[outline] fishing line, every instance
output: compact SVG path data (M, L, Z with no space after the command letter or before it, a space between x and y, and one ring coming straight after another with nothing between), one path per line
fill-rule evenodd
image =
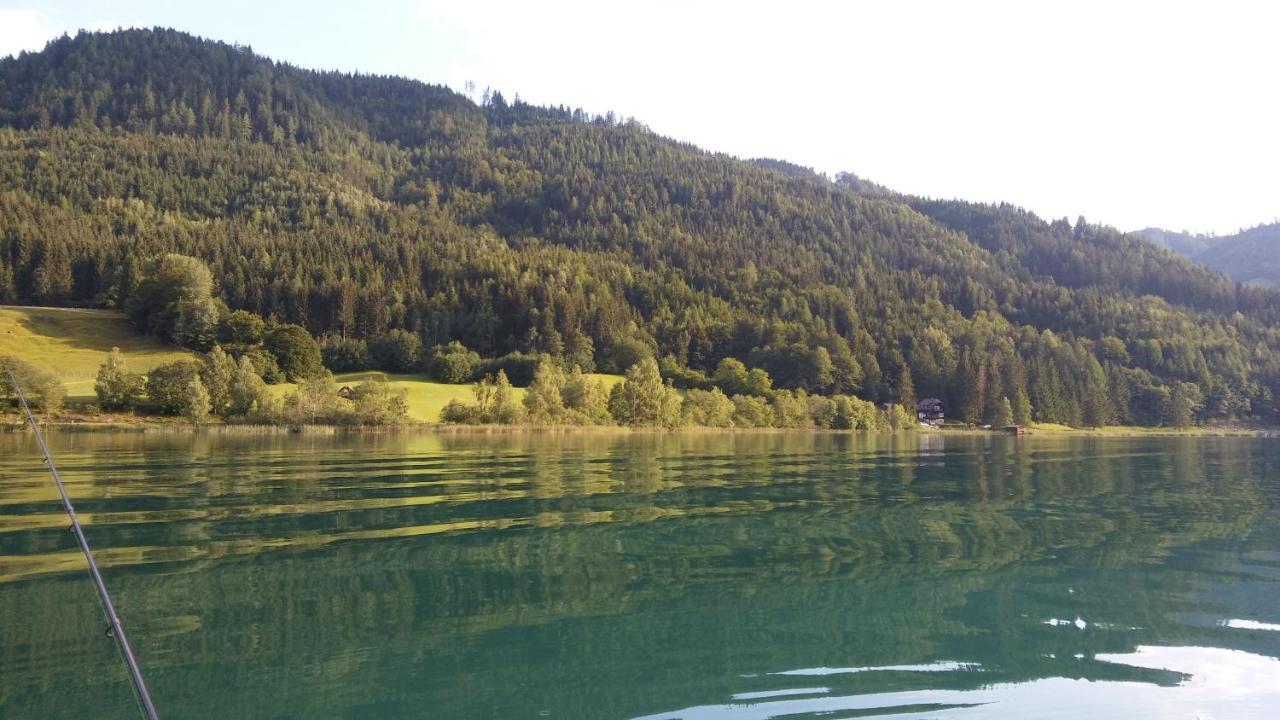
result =
M114 638L127 669L142 711L147 720L160 720L158 716L139 667L105 584L103 580L66 489L46 443L12 368L6 364L6 371L27 421L33 430L37 441L60 495L64 510L70 518L72 531L88 563L88 568L105 615L109 623L108 634Z

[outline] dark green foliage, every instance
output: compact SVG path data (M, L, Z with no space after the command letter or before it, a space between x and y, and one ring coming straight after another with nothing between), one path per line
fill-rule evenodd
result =
M725 358L745 359L756 377L716 383L728 396L779 389L859 395L876 403L899 399L905 367L919 396L943 398L951 416L981 421L1006 396L1015 416L1077 424L1166 422L1177 383L1195 384L1204 396L1194 421L1275 417L1280 369L1280 292L1235 283L1141 239L1088 223L1046 222L1018 208L906 197L847 174L834 181L786 164L742 162L660 137L642 127L565 109L492 101L480 106L444 88L392 78L309 72L173 31L129 31L56 39L44 52L0 61L0 301L127 307L145 327L193 347L207 349L221 305L176 300L171 285L153 283L148 259L176 252L208 263L220 302L320 334L368 340L401 329L432 347L458 341L490 358L519 386L530 383L538 357L551 356L564 368L620 372L646 358L662 357L665 376L694 387ZM279 365L295 379L319 368L290 356ZM253 349L233 331L232 355Z
M346 338L335 336L326 336L319 340L323 366L332 372L339 373L367 370L373 368L373 361L365 340L354 338Z
M209 268L200 259L168 252L144 264L142 278L130 293L126 308L133 323L145 332L159 336L181 346L199 350L207 350L214 344L221 316L221 308L213 296L214 286Z
M265 330L265 323L262 318L254 313L243 310L237 310L228 314L219 324L217 332L217 340L224 345L246 347L254 346L262 342Z
M154 368L147 375L146 388L150 409L159 414L183 416L198 420L209 413L209 398L200 378L204 366L201 362L190 360L181 360Z
M388 372L405 373L414 371L419 363L421 350L421 341L417 335L403 330L395 329L369 339L367 343L368 352L374 368Z
M247 359L251 364L255 373L266 383L272 385L284 382L286 378L274 355L261 348L257 348L242 355L242 359Z
M468 382L474 378L481 365L481 359L478 353L467 349L462 343L454 341L444 345L439 345L431 349L428 360L428 370L433 377L442 382L457 384Z
M454 341L445 345L437 345L432 348L428 363L428 369L432 377L444 383L468 383L480 370L480 354L463 346L461 342Z
M280 370L290 382L296 382L319 375L323 369L319 346L305 328L291 324L281 324L268 329L265 334L263 347L275 360Z
M536 368L546 357L536 354L512 352L497 358L483 360L479 366L478 373L486 375L501 373L514 385L522 387L528 385L532 382Z

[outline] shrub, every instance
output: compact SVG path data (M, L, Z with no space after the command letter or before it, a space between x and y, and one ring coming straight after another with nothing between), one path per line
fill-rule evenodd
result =
M444 345L437 345L431 349L428 359L428 373L441 382L456 384L468 382L474 378L481 364L481 359L478 353L467 349L461 342L454 341Z
M775 427L797 429L813 427L813 422L809 410L808 397L802 389L798 391L779 391L774 393L771 402L773 413L773 423Z
M575 367L566 378L561 393L564 404L569 414L568 421L576 424L612 424L613 420L608 408L608 395L602 382L592 378Z
M503 372L512 384L523 387L531 383L538 364L546 358L542 355L514 352L503 356L483 361L480 367L480 372L487 375Z
M656 360L647 358L629 368L623 381L614 386L609 397L608 408L613 418L621 424L633 426L650 426L677 427L682 421L680 395L670 386L663 383Z
M255 372L267 384L277 384L285 381L285 376L273 355L262 349L256 349L244 354L241 358L247 358L251 363Z
M734 404L718 387L710 390L693 389L686 392L682 407L682 412L686 422L693 425L708 427L733 427Z
M353 424L355 420L355 410L353 402L338 395L338 387L331 373L324 372L305 379L299 383L297 390L285 399L285 414L289 421L295 425L316 424Z
M557 424L566 420L567 410L563 397L563 390L566 380L564 372L550 361L544 360L536 368L533 379L526 391L523 401L528 420L536 424Z
M291 324L281 324L273 327L267 331L264 340L264 347L275 359L280 369L289 381L294 382L317 376L322 373L323 369L319 347L314 339L302 326Z
M372 359L365 341L360 339L344 338L337 336L326 336L320 342L322 362L325 368L333 372L350 372L367 370L372 367Z
M57 413L62 409L66 393L65 387L58 376L44 369L13 357L0 356L0 397L13 407L18 404L17 393L10 383L8 373L4 370L6 366L11 369L31 407L39 409L47 413Z
M143 375L127 372L125 361L118 348L113 347L106 363L101 366L96 376L95 389L100 408L107 411L130 410L136 408L142 400L146 381Z
M204 365L201 371L201 380L208 393L211 412L220 416L225 413L230 403L229 389L231 381L237 370L237 362L226 354L221 347L215 345L204 360Z
M157 413L169 415L194 416L202 416L208 414L208 394L200 379L202 363L190 360L181 360L156 367L147 374L146 389L150 405ZM198 412L202 405L204 409L203 413ZM197 392L195 385L201 386Z
M217 331L217 339L221 344L244 347L254 346L262 342L265 329L265 321L255 313L244 310L238 310L231 313L219 323Z
M421 351L421 341L416 334L400 329L394 329L367 341L368 352L374 368L389 372L400 373L408 373L416 369Z
M403 423L407 420L408 412L405 389L385 382L364 382L353 388L350 399L354 405L354 418L357 423L364 425L390 425Z
M760 397L744 395L736 395L731 398L734 405L733 422L735 427L773 427L773 410L767 401Z
M240 357L235 371L229 383L228 390L229 403L226 414L230 416L267 422L276 420L280 412L279 401L271 394L262 378L258 375L249 357Z

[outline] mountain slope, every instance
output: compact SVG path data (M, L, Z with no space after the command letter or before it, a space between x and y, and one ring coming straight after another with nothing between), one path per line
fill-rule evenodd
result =
M1001 398L1028 395L1039 419L1074 423L1165 422L1189 409L1203 419L1269 415L1280 380L1279 294L1234 283L1131 236L1084 224L1048 223L1015 208L905 198L850 176L836 182L784 163L739 161L655 135L642 126L562 108L540 108L494 96L481 106L444 88L400 79L305 71L183 33L133 30L60 39L42 52L0 62L0 302L117 306L130 294L144 258L168 250L198 255L212 266L224 302L324 332L369 337L393 327L411 328L429 344L457 339L487 355L516 351L544 351L585 367L617 372L647 352L670 358L667 366L709 372L727 355L769 370L778 385L892 400L910 376L918 394L942 396L957 415L980 420Z
M1155 243L1172 249L1203 265L1224 273L1239 282L1280 288L1280 222L1258 226L1232 235L1218 236L1197 235L1147 228L1136 233Z

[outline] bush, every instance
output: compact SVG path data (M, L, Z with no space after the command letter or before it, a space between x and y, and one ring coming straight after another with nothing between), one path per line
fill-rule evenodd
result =
M351 372L367 370L372 368L373 362L365 340L326 335L320 342L322 361L325 368L333 372Z
M262 349L256 349L246 353L241 357L248 359L252 365L256 374L267 384L272 385L284 382L286 377L281 370L274 356Z
M280 414L280 403L270 392L262 378L258 375L250 358L246 356L240 358L235 371L229 383L228 390L229 404L225 413L229 416L264 422L274 422Z
M656 360L648 357L627 370L625 379L613 387L609 397L608 408L614 419L621 424L633 426L650 426L675 427L681 425L681 398L674 388L663 383Z
M255 313L244 310L238 310L231 313L219 323L217 331L217 339L220 344L243 347L252 347L262 342L265 329L265 321Z
M566 376L560 368L549 361L543 360L536 368L533 380L527 389L523 402L529 422L536 424L557 424L565 421L567 414L562 392L566 381Z
M285 401L285 415L293 425L321 424L353 424L356 418L354 404L349 400L338 395L338 387L331 373L324 372L301 381L296 391L288 396Z
M454 399L449 401L442 410L440 416L440 421L445 423L460 424L479 424L478 409L476 406L466 404L458 400Z
M190 360L181 360L156 367L147 374L146 389L150 405L154 411L160 414L202 417L208 413L208 394L200 379L202 363ZM199 392L194 388L199 384ZM203 413L198 412L203 405Z
M388 372L407 373L414 371L418 365L421 349L421 341L417 335L401 329L394 329L382 335L372 338L367 342L368 352L374 368Z
M733 427L734 404L718 387L711 390L704 390L694 389L685 393L682 411L686 423L697 426L710 427Z
M835 423L837 414L836 403L833 398L818 395L808 396L809 415L814 426L823 429L833 428Z
M873 403L850 396L836 396L833 400L835 408L835 416L830 427L838 429L845 429L865 431L870 430L877 430L881 428L881 414Z
M576 367L566 377L561 393L563 401L568 414L568 421L577 424L612 424L613 420L608 408L608 395L602 382L592 378Z
M481 364L481 359L478 353L467 349L461 342L454 341L444 345L437 345L431 349L428 359L428 373L441 382L459 384L471 381L476 375Z
M127 372L125 361L118 348L113 347L106 363L101 366L96 376L95 389L100 408L107 411L131 410L137 408L142 399L146 380L143 375Z
M646 359L652 359L654 354L653 350L641 340L631 337L616 338L609 343L600 363L602 371L614 373L621 373Z
M801 429L813 427L807 395L802 389L798 391L779 391L774 393L771 402L774 426L781 428Z
M229 388L231 381L237 371L237 362L225 353L221 347L215 345L205 359L201 374L201 380L208 393L211 412L220 416L225 413L230 403Z
M323 369L319 347L314 339L302 326L291 324L281 324L273 327L267 331L264 340L264 347L275 359L280 369L289 381L298 382L304 379L315 377L322 373Z
M542 355L514 352L503 356L483 361L480 367L480 372L486 375L502 372L513 385L524 387L531 383L538 364L546 358Z
M58 376L48 371L13 357L0 356L0 396L8 405L17 407L18 403L17 393L11 384L8 373L4 370L6 366L12 370L30 406L48 413L57 413L62 409L66 393L65 387Z
M883 412L884 419L880 422L881 427L886 427L895 431L901 431L914 430L919 428L919 420L915 415L908 411L900 404L895 403Z
M404 423L407 419L408 409L406 398L407 390L385 382L364 382L353 388L350 398L354 406L354 421L363 425L391 425Z
M766 400L760 397L744 395L736 395L731 398L734 405L733 418L734 427L772 427L774 421L772 408Z
M713 383L703 372L683 366L672 356L665 356L659 363L660 372L663 377L671 381L674 387L682 389L705 389L712 387Z

